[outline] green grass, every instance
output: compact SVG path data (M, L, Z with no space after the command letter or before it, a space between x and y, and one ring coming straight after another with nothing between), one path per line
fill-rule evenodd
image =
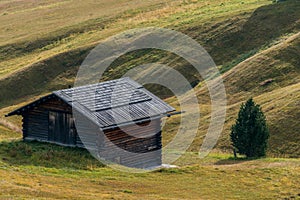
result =
M253 39L258 41L248 43L244 50L249 51L247 48L251 50L253 45L257 47L264 44L270 39L274 39L282 34L286 29L290 29L290 23L298 19L297 11L297 6L293 6L294 3L284 4L275 4L258 9L256 17L251 17L251 13L256 9L264 5L268 5L271 1L256 1L252 0L241 2L236 0L232 0L222 4L218 1L212 1L208 3L204 1L193 1L193 3L181 3L181 1L173 1L171 4L167 2L152 1L150 8L147 2L125 7L121 4L116 6L116 2L111 2L105 7L99 7L88 2L74 5L69 2L51 4L50 8L57 7L54 11L59 12L64 9L70 9L67 16L61 15L57 18L53 13L49 17L49 6L45 6L37 9L35 4L30 5L36 9L25 9L25 11L19 13L26 15L21 17L15 13L10 15L8 20L3 17L3 32L6 28L8 22L14 24L21 35L25 35L17 42L8 36L12 35L3 33L3 41L11 43L2 47L1 59L16 58L2 63L8 70L1 72L3 76L34 62L48 58L51 55L56 55L61 52L67 51L96 42L112 34L129 28L151 26L176 27L176 30L181 30L192 36L200 31L195 37L207 36L204 38L199 38L199 43L208 40L208 48L214 48L221 45L224 47L229 45L223 44L218 44L225 38L216 36L220 32L225 32L224 36L234 34L233 39L254 36ZM273 33L266 32L263 34L259 28L259 37L254 37L258 34L256 31L240 29L240 25L249 17L248 22L242 27L255 29L262 27L261 29L273 27L273 25L278 19L289 22L289 24L283 23L279 33ZM36 14L36 10L40 11L42 23L37 24L31 17ZM220 51L214 51L218 56L215 60L225 59L229 62L233 55L229 58L224 57ZM261 20L265 15L269 15L271 10L274 18ZM282 18L282 14L288 9L290 15ZM228 18L233 18L233 22L239 20L236 25L232 25ZM31 19L31 23L24 23L24 19ZM232 32L227 29L240 30L237 32ZM74 18L78 11L81 11L80 15ZM9 30L16 35L16 29ZM56 26L53 28L46 23L50 23ZM72 7L81 7L82 9L78 10ZM217 40L215 45L209 42ZM2 9L5 9L9 5L4 5ZM46 33L42 34L45 30L51 30ZM236 49L231 47L230 52ZM15 9L21 9L17 5ZM37 33L41 35L33 37ZM14 8L14 4L9 6ZM92 13L97 11L97 15ZM48 20L43 20L44 16ZM62 24L62 26L57 26L57 24ZM190 32L188 29L194 29ZM260 25L256 25L259 21ZM105 2L101 1L98 4Z
M161 169L149 173L135 174L117 171L107 167L103 167L100 163L89 155L85 150L35 142L23 142L19 140L0 141L0 183L1 189L0 198L19 199L29 198L42 199L158 199L239 199L266 199L299 198L300 163L299 159L265 158L254 160L240 159L234 160L231 155L218 152L211 153L207 158L200 160L195 153L188 153L177 162L180 168L170 169ZM193 160L193 163L185 162Z
M10 38L11 45L3 45L1 53L3 59L0 63L0 73L2 77L0 81L0 107L5 108L0 112L3 114L34 99L38 96L57 89L65 88L72 85L79 65L89 51L100 41L111 35L130 28L150 26L157 26L173 28L180 31L194 38L206 47L220 67L226 88L228 104L228 113L224 131L219 142L219 148L226 151L230 149L230 143L228 137L231 125L234 121L240 104L250 96L262 99L258 103L269 102L265 106L271 129L270 154L284 156L299 156L298 139L297 134L300 127L295 122L298 118L297 105L298 95L287 94L286 101L279 101L280 88L285 88L288 92L289 86L299 83L299 36L297 32L299 28L299 4L295 1L273 4L269 1L258 1L250 0L242 2L235 0L230 0L223 2L215 0L210 2L202 1L191 1L187 2L177 1L166 3L155 1L148 7L148 3L138 5L134 7L121 8L115 14L95 15L90 16L86 13L90 5L83 3L82 15L75 19L71 19L60 27L33 39L30 34L18 42ZM189 70L191 66L184 60L166 52L154 51L138 51L123 56L116 60L104 76L105 80L117 78L121 76L130 69L146 62L158 62L166 64L174 68L184 75L195 85L200 81L199 85L195 87L201 106L203 117L198 135L190 150L197 151L207 130L210 115L209 98L205 84L201 83L201 78L196 72ZM16 13L12 10L11 21L18 20L19 14L29 16L40 10L44 17L48 16L47 9L58 7L54 2L38 7L34 4L23 12ZM174 135L178 122L172 118L165 129L165 143L171 140ZM150 85L148 89L164 98L171 96L164 88ZM274 80L270 85L260 87L260 83L270 78ZM20 118L7 119L20 127ZM11 9L19 10L20 3L10 5ZM58 6L77 7L67 2ZM289 135L296 135L296 141L289 140ZM48 19L54 23L62 22L54 18ZM23 34L31 28L30 24L23 30ZM47 25L39 24L37 28L44 29ZM272 99L268 98L273 93L278 95ZM285 110L281 110L286 104L291 105ZM281 140L289 141L282 145ZM274 27L280 27L275 30L270 30ZM261 98L257 96L267 94ZM8 57L6 52L11 52Z
M235 59L226 64L223 65L219 67L219 72L223 74L224 73L228 71L237 65L249 58L257 53L258 51L254 49L255 50L252 50L246 53L239 56Z
M93 160L91 156L85 149L70 148L66 148L59 146L47 144L36 142L24 142L20 140L11 140L9 141L2 141L0 145L1 147L0 153L2 156L2 160L3 160L11 165L16 166L21 165L25 166L30 165L40 166L54 168L60 168L83 169L91 169L103 166L94 159Z
M49 31L51 32L56 31L81 24L89 20L98 19L117 16L121 13L128 11L133 11L140 8L150 7L153 6L168 2L161 2L160 0L148 1L142 1L115 0L107 1L103 0L97 1L88 0L84 2L75 2L67 0L61 1L46 0L42 2L36 2L28 3L24 1L0 1L1 9L0 8L1 21L1 35L3 35L0 40L0 45L25 41L35 40L39 37L47 35Z
M239 199L300 199L299 118L300 85L299 56L300 5L298 1L288 1L274 4L268 0L223 0L206 1L200 0L180 1L126 1L82 1L78 2L49 0L41 2L5 1L0 2L0 153L0 198L7 199ZM21 134L17 132L21 124L21 117L2 118L4 114L53 90L65 88L72 85L79 65L87 54L96 44L110 36L128 29L149 26L154 26L170 28L180 31L195 39L208 50L219 67L226 87L228 106L225 126L216 148L205 160L198 157L198 151L208 127L211 109L208 91L200 76L190 69L190 65L184 60L172 54L156 51L140 51L125 55L114 62L104 79L111 79L119 77L132 68L146 62L158 62L166 64L174 68L190 79L194 85L200 103L201 117L200 125L196 138L186 153L174 163L181 168L171 169L163 169L144 174L131 174L117 171L104 166L89 155L85 150L35 142L21 142ZM234 121L241 103L251 96L261 105L267 117L271 134L267 158L252 160L241 158L236 160L232 158L229 138L230 128ZM167 144L173 137L178 127L179 116L169 118L163 132L163 145ZM153 85L148 87L153 92L164 97L165 89ZM177 98L171 97L166 100L179 110ZM271 84L263 86L259 84L268 79L274 79ZM184 97L189 100L189 93Z
M101 17L94 15L85 20L81 19L68 20L74 25L65 25L33 39L26 37L17 42L8 38L11 43L1 47L0 55L1 59L0 66L0 93L5 94L0 100L0 107L2 107L20 102L29 97L53 90L67 87L73 83L78 67L85 57L86 53L100 41L112 35L131 28L153 26L172 28L181 31L197 40L208 50L223 72L227 71L261 49L271 44L283 35L298 30L299 7L296 2L275 4L265 0L258 1L252 0L242 2L235 0L231 0L227 2L221 2L217 0L208 3L204 1L192 1L188 3L177 1L170 4L166 3L161 3L154 1L152 6L141 5L138 9L122 8L115 14ZM110 79L121 75L136 64L153 60L152 56L135 55L135 60L129 56L122 59L123 63L115 66L111 73L107 74ZM190 66L183 61L173 56L163 57L163 53L154 60L161 60L165 63L183 72L187 72ZM200 80L199 76L192 76L196 73L186 74L195 83ZM24 33L31 32L31 28L29 24L25 29L21 29ZM275 31L266 31L277 25L281 26ZM27 9L25 13L33 14L35 9ZM40 29L46 28L46 24L39 24ZM82 10L82 16L88 15L86 10ZM19 18L11 16L12 23ZM70 6L68 2L62 5ZM160 89L154 88L153 90L160 91ZM47 11L43 15L48 16ZM107 27L102 29L103 24ZM47 10L47 6L42 8ZM284 14L289 11L289 15Z
M299 43L300 39L299 34L294 34L276 45L259 52L252 57L234 67L223 75L223 80L226 88L228 105L226 120L223 132L219 141L219 148L226 151L231 150L229 138L230 129L236 118L239 109L242 102L247 100L249 97L253 97L262 107L267 117L268 124L270 129L271 137L269 143L269 156L299 157L299 130L299 123L297 123L299 115L298 103L300 99L299 94L299 83L300 73L295 55L300 54ZM202 117L197 137L191 148L193 151L197 151L207 130L210 117L209 96L206 86L203 84L196 87L200 103L201 115ZM174 130L176 130L175 125L170 124L165 130L167 136ZM273 82L268 85L263 85L259 84L268 79L273 79Z
M63 20L64 23L73 23L74 25L55 26L60 27L60 29L54 28L51 32L32 39L35 27L29 23L26 27L19 28L24 35L28 35L29 38L25 37L20 41L16 42L10 38L6 38L5 42L12 42L7 45L3 45L0 57L4 60L0 64L0 77L5 77L29 65L46 59L60 53L73 50L85 46L96 43L118 32L132 28L150 26L168 27L183 31L187 27L197 27L206 23L208 28L223 21L225 17L229 17L236 16L240 13L248 13L243 18L248 17L254 9L265 4L269 1L259 1L249 0L241 7L240 1L232 0L224 6L220 6L220 1L215 0L208 4L202 1L196 1L190 4L181 3L181 1L173 1L171 4L167 3L161 3L157 7L158 1L152 1L153 6L147 7L147 3L140 5L142 7L134 11L134 7L128 7L125 11L123 6L119 5L115 8L121 10L111 15L101 17L96 14L84 21L77 22L77 20L84 20L79 17L72 20L69 20L62 15L60 20L54 19L53 24L58 23ZM40 32L45 29L47 30L51 28L46 24L41 23L38 27ZM8 21L15 24L15 20L20 20L21 17L12 15ZM90 15L86 10L82 10L81 16ZM35 14L29 10L26 17ZM71 9L69 15L78 14ZM44 15L46 18L49 13L45 11ZM82 6L90 5L86 1ZM7 23L7 19L3 19L3 24ZM110 6L115 6L113 1ZM211 14L216 18L210 18ZM23 19L21 24L25 24ZM51 18L46 21L51 21ZM194 34L194 31L189 34ZM104 25L106 28L102 28Z

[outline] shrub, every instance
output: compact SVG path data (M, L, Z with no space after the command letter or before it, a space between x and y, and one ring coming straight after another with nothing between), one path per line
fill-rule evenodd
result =
M267 141L269 137L269 133L265 117L259 105L254 102L251 97L245 104L242 104L235 125L232 126L232 130L230 135L233 147L236 152L240 154L246 155L246 157L261 157L266 155Z

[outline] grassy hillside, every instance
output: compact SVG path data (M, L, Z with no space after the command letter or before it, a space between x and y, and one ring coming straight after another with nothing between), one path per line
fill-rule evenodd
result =
M6 94L0 101L1 106L11 104L11 101L30 94L38 94L41 90L50 90L54 87L47 87L46 83L56 78L61 74L65 73L64 77L70 74L68 71L76 68L86 55L84 53L88 51L101 40L116 33L130 28L150 26L169 27L182 31L195 38L206 33L208 36L204 38L199 38L199 42L203 43L203 41L208 40L214 35L215 28L221 27L225 19L233 18L237 16L242 16L237 25L243 26L243 21L250 17L252 13L256 8L269 3L269 1L256 1L252 0L248 1L243 4L239 1L235 0L231 0L226 3L221 5L220 1L215 0L208 3L204 1L192 1L188 3L180 1L172 1L172 3L164 3L159 6L141 7L140 9L128 10L116 16L108 16L113 19L103 22L107 28L101 29L101 22L106 17L95 18L73 26L69 26L49 33L34 40L24 40L23 42L13 43L1 47L2 50L0 54L1 59L0 68L0 75L1 93ZM42 80L37 80L35 85L26 84L32 88L29 92L24 86L24 79L18 77L22 75L26 77L35 76L42 77ZM57 73L53 72L45 76L44 70L50 71L54 64L56 67L52 70L56 72L58 68L62 68ZM17 84L17 88L12 95L5 89L12 87ZM65 80L61 79L61 82L57 81L53 86L60 89ZM192 30L186 32L187 27L198 29L203 29L202 31ZM63 85L65 87L71 82L69 81ZM66 64L71 67L65 67ZM74 78L74 72L71 76ZM209 28L213 30L205 30Z
M231 127L235 120L242 101L246 101L250 97L254 97L254 100L261 104L262 108L266 115L271 135L269 143L269 156L287 156L300 157L299 135L299 131L300 126L297 122L300 115L298 107L300 98L300 88L299 81L300 75L299 60L296 56L300 54L300 35L297 33L284 38L277 44L258 53L237 65L227 72L223 74L223 78L226 89L228 102L227 117L223 133L219 142L219 147L225 150L229 150L230 146L229 135ZM207 121L210 116L209 103L209 98L207 88L199 85L197 88L199 100L201 103L200 107L203 111L202 116L203 120L200 124L198 139L194 143L193 149L196 150L208 127ZM166 132L171 132L166 127ZM270 83L265 82L272 79Z
M82 28L88 29L90 25L96 25L85 23L98 18L98 23L100 23L103 18L113 18L124 12L133 12L142 8L152 7L152 6L156 7L162 4L167 4L168 1L155 0L151 1L148 0L144 1L112 0L108 1L102 0L96 1L88 0L84 2L76 2L68 0L59 1L53 0L46 0L42 2L38 1L0 1L1 31L0 45L7 45L13 43L18 44L31 41L45 36L49 36L48 33L51 32L57 33L56 37L63 33L63 30L67 31L71 34L71 27L74 29L79 28L78 24L80 24ZM54 38L53 36L52 40L56 40L60 37ZM106 27L102 26L101 29ZM62 34L61 37L65 37ZM29 45L33 43L28 43Z
M199 159L195 153L189 152L177 162L180 168L172 169L163 169L144 174L132 174L118 171L102 166L85 151L81 149L67 148L54 145L31 142L22 142L18 140L12 140L8 137L17 137L14 132L7 130L0 126L1 133L0 146L0 199L105 199L221 199L300 199L299 187L300 183L300 164L299 159L267 158L256 160L234 160L227 154L214 152L203 160ZM2 134L7 131L7 136Z
M0 100L0 107L23 101L20 97L39 94L44 91L48 91L65 87L72 83L78 66L92 47L93 47L102 39L129 28L151 26L170 27L183 32L199 41L209 52L223 71L227 70L266 47L271 46L281 37L299 30L299 6L298 1L292 1L288 3L272 4L268 1L258 1L250 0L244 3L232 0L225 2L215 0L208 3L204 1L194 1L187 3L174 1L170 3L164 3L159 6L149 6L134 10L128 10L117 15L110 15L108 20L104 17L94 18L72 26L63 27L31 40L24 38L22 42L15 43L12 39L10 44L1 46L0 50L0 92L5 95ZM131 61L119 64L119 68L107 76L113 78L123 73L128 67L143 61L151 61L151 56L146 57L140 56L136 59L130 60L131 56L122 61ZM162 61L172 66L177 65L182 71L189 66L177 60L172 56ZM107 28L101 29L101 23L104 23ZM34 79L34 83L26 83ZM275 31L271 27L278 27Z
M55 0L37 1L1 0L0 6L0 199L163 199L300 199L300 144L299 126L300 107L300 1L293 0L277 3L267 0L208 0L161 0L143 1L113 0L87 1ZM3 115L53 90L65 88L72 85L79 66L90 50L107 37L128 29L149 26L165 27L180 31L195 39L209 51L221 72L226 88L228 104L225 126L216 148L206 159L199 159L197 153L208 128L210 117L210 98L205 84L200 75L195 73L184 59L170 53L154 50L132 52L117 59L106 73L103 80L119 78L130 69L143 63L156 62L167 64L180 72L189 79L195 90L200 104L201 118L198 134L190 148L176 163L181 168L175 169L164 169L145 174L130 174L117 171L104 166L93 158L84 150L34 142L23 142L20 127L21 117L4 118ZM231 156L231 150L229 138L230 128L236 117L240 106L248 97L253 97L256 102L260 104L267 117L270 133L268 157L256 160L239 159L235 161ZM167 144L173 137L178 127L179 115L168 119L163 132L163 143ZM154 85L148 85L150 90L164 98L176 108L180 109L177 100L164 88ZM184 98L188 101L191 95L187 93Z
M17 27L23 37L18 36L19 32L15 32L15 36L6 35L1 44L0 53L1 60L0 65L0 105L2 114L16 107L18 103L30 101L38 96L57 89L65 88L72 85L79 65L91 49L101 40L111 35L130 28L150 26L168 27L181 31L200 42L211 54L222 72L227 93L228 103L228 112L225 127L219 143L219 148L229 150L228 134L236 116L241 102L252 96L261 104L269 120L271 134L269 154L274 155L300 157L298 130L300 126L296 124L299 114L297 107L299 99L298 90L300 41L299 36L300 20L300 6L299 1L290 1L279 3L261 0L257 1L251 0L242 2L235 0L221 1L215 0L210 2L204 1L180 1L164 2L156 1L140 3L123 7L127 2L106 4L100 0L99 5L95 5L88 1L80 5L74 5L67 1L63 3L48 2L42 5L36 1L26 7L20 2L3 2L2 6L4 18L0 18L3 22L8 23L6 17L10 16L10 23ZM197 151L208 126L210 107L208 93L205 86L201 81L201 77L191 70L189 63L175 55L164 52L150 51L141 51L125 55L114 62L104 79L112 79L120 77L128 70L143 63L152 62L165 63L179 71L190 80L195 87L201 104L202 120L198 136L190 150ZM42 19L49 18L48 22L62 24L52 29L44 20L35 27L41 35L35 35L29 22L25 29L21 23L17 23L21 16L26 20L38 12ZM176 118L172 118L165 130L165 142L169 141L176 128ZM163 97L166 90L157 86L149 85L149 90ZM68 9L70 13L57 16L49 12L59 13L63 9ZM13 118L2 120L3 124L9 120L18 125L18 121ZM283 102L280 91L288 92ZM79 6L82 7L81 14L77 18ZM263 85L263 81L271 80L270 84ZM288 88L293 88L293 92L289 92ZM14 33L12 29L6 33ZM173 98L167 100L172 103Z

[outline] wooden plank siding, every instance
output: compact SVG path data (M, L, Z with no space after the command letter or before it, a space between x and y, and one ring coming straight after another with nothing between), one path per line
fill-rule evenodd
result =
M116 156L114 152L110 152L110 144L104 144L103 134L101 134L98 126L93 122L85 117L81 117L81 121L78 121L76 124L83 133L79 136L74 123L70 123L70 120L73 120L72 110L70 106L62 101L58 98L52 98L42 103L34 108L23 113L23 140L34 140L59 144L61 145L74 147L87 148L94 151L101 151L101 155L105 155L106 158L110 160L124 165L130 167L137 167L146 168L161 165L161 122L160 118L153 120L149 126L149 122L138 123L133 125L128 125L118 128L109 129L104 131L106 138L110 140L113 144L126 151L132 152L134 156L127 157L123 153ZM66 122L69 129L62 128L54 130L50 120L52 114L54 117L65 116L56 119L56 123L60 123L61 128ZM70 132L70 129L73 132L75 141L68 140L64 140ZM50 135L52 131L55 135ZM147 152L147 158L145 155ZM138 137L131 136L133 135Z
M82 140L85 145L85 147L96 154L99 150L99 155L109 161L115 162L124 165L128 167L149 168L155 166L159 166L162 164L161 151L162 144L161 141L162 140L161 133L161 119L159 118L153 120L149 126L149 122L138 123L131 125L127 125L120 128L109 129L104 131L105 137L110 142L104 143L105 140L98 126L91 121L81 116L81 120L76 123L77 128L81 131L80 136L80 140ZM117 151L116 146L119 148L125 151ZM130 155L126 153L130 151Z
M175 111L175 109L144 88L143 86L127 77L124 78L66 89L55 91L30 103L7 114L6 116L19 115L23 115L23 140L35 140L60 144L66 146L75 146L89 149L96 156L103 156L109 160L131 167L136 167L147 168L161 165L161 117L168 115L168 113ZM152 120L151 123L147 122L148 118ZM75 124L74 115L77 119ZM80 129L80 135L77 134ZM104 130L104 134L100 131Z
M23 113L22 112L23 120L23 139L26 140L35 140L63 144L67 146L74 146L76 145L71 145L67 143L63 143L54 139L49 138L49 114L50 112L59 113L63 113L68 114L71 119L72 115L72 111L71 107L62 101L58 98L52 98L50 99ZM74 126L74 131L76 131L75 127Z
M108 145L115 145L126 151L124 152L121 151L116 159L110 158L113 161L126 166L129 167L147 168L155 166L159 166L162 164L161 157L161 149L162 145L161 140L161 118L153 120L150 124L147 122L140 123L137 125L129 125L121 128L117 128L113 130L109 130L104 132L106 137L108 138L111 143L109 144L105 144L105 147L102 152L108 159L110 154L114 156L116 155L115 153L105 152L105 150L114 149ZM129 157L127 152L131 152Z

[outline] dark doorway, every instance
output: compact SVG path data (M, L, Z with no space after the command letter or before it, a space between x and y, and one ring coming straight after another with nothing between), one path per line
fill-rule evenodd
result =
M49 111L49 133L48 137L49 141L70 145L75 145L76 143L76 131L74 127L74 121L71 114L60 112Z

